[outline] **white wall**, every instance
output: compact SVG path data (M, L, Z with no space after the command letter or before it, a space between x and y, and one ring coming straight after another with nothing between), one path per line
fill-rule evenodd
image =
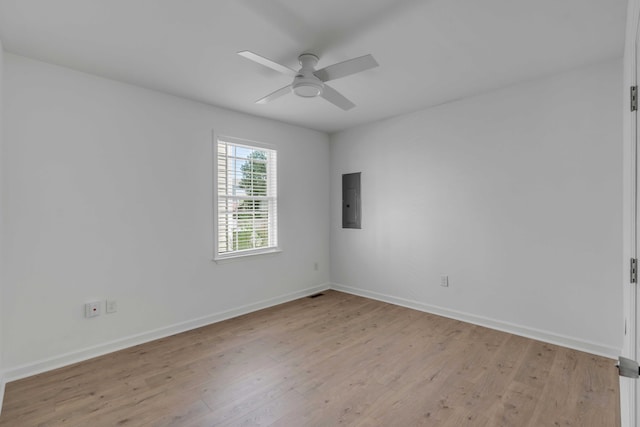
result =
M171 332L309 293L329 281L329 142L326 134L216 108L17 56L5 54L5 148L3 169L5 273L2 321L8 326L4 336L4 363L11 377L17 377ZM212 132L274 144L279 152L279 231L283 253L221 264L212 263L213 242L212 207ZM120 312L84 320L83 303L91 299L117 299ZM314 271L316 260L321 269Z
M332 280L345 290L420 308L611 356L618 355L622 344L621 247L622 166L621 101L622 64L618 59L338 133L331 138L331 191L332 195L331 250ZM341 173L362 172L363 230L340 229L340 181ZM449 274L450 288L439 287L440 274Z
M620 61L608 62L339 133L331 138L331 168L328 138L324 134L200 104L5 53L4 58L4 145L1 165L2 223L5 268L0 287L3 302L0 324L8 325L0 342L3 365L11 379L178 330L311 292L331 279L344 289L611 355L621 347L621 197ZM276 144L279 160L281 254L222 264L212 263L211 132ZM340 230L340 174L363 172L363 230ZM88 320L82 317L82 302L94 299L117 298L120 312ZM450 274L450 288L439 288L439 274ZM331 205L331 247L329 239L329 201ZM320 272L313 271L313 262L319 261ZM331 170L331 200L327 171Z

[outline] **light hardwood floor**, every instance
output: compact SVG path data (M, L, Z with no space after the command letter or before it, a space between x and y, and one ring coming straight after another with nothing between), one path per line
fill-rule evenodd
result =
M591 426L619 426L618 381L613 360L331 290L316 299L305 298L7 384L0 426L237 426L413 426Z

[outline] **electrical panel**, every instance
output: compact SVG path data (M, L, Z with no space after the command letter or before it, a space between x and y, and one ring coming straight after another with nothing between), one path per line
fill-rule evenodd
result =
M361 178L361 172L356 173L342 174L342 228L346 228L361 229L361 219L362 215L361 208Z

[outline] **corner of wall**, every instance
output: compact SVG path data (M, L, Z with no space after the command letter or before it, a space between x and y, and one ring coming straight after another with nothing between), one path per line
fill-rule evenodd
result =
M0 371L0 414L1 416L2 410L3 402L5 390L5 384L6 384L4 372Z

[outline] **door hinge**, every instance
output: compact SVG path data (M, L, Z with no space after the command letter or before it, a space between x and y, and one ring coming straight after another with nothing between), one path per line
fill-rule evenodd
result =
M630 109L633 113L633 111L637 111L638 107L637 91L638 87L636 86L631 86L630 89Z
M637 268L638 260L635 258L631 258L630 261L630 283L637 283Z
M636 361L634 360L619 356L617 367L619 371L619 376L631 378L636 378L640 377L640 367Z

